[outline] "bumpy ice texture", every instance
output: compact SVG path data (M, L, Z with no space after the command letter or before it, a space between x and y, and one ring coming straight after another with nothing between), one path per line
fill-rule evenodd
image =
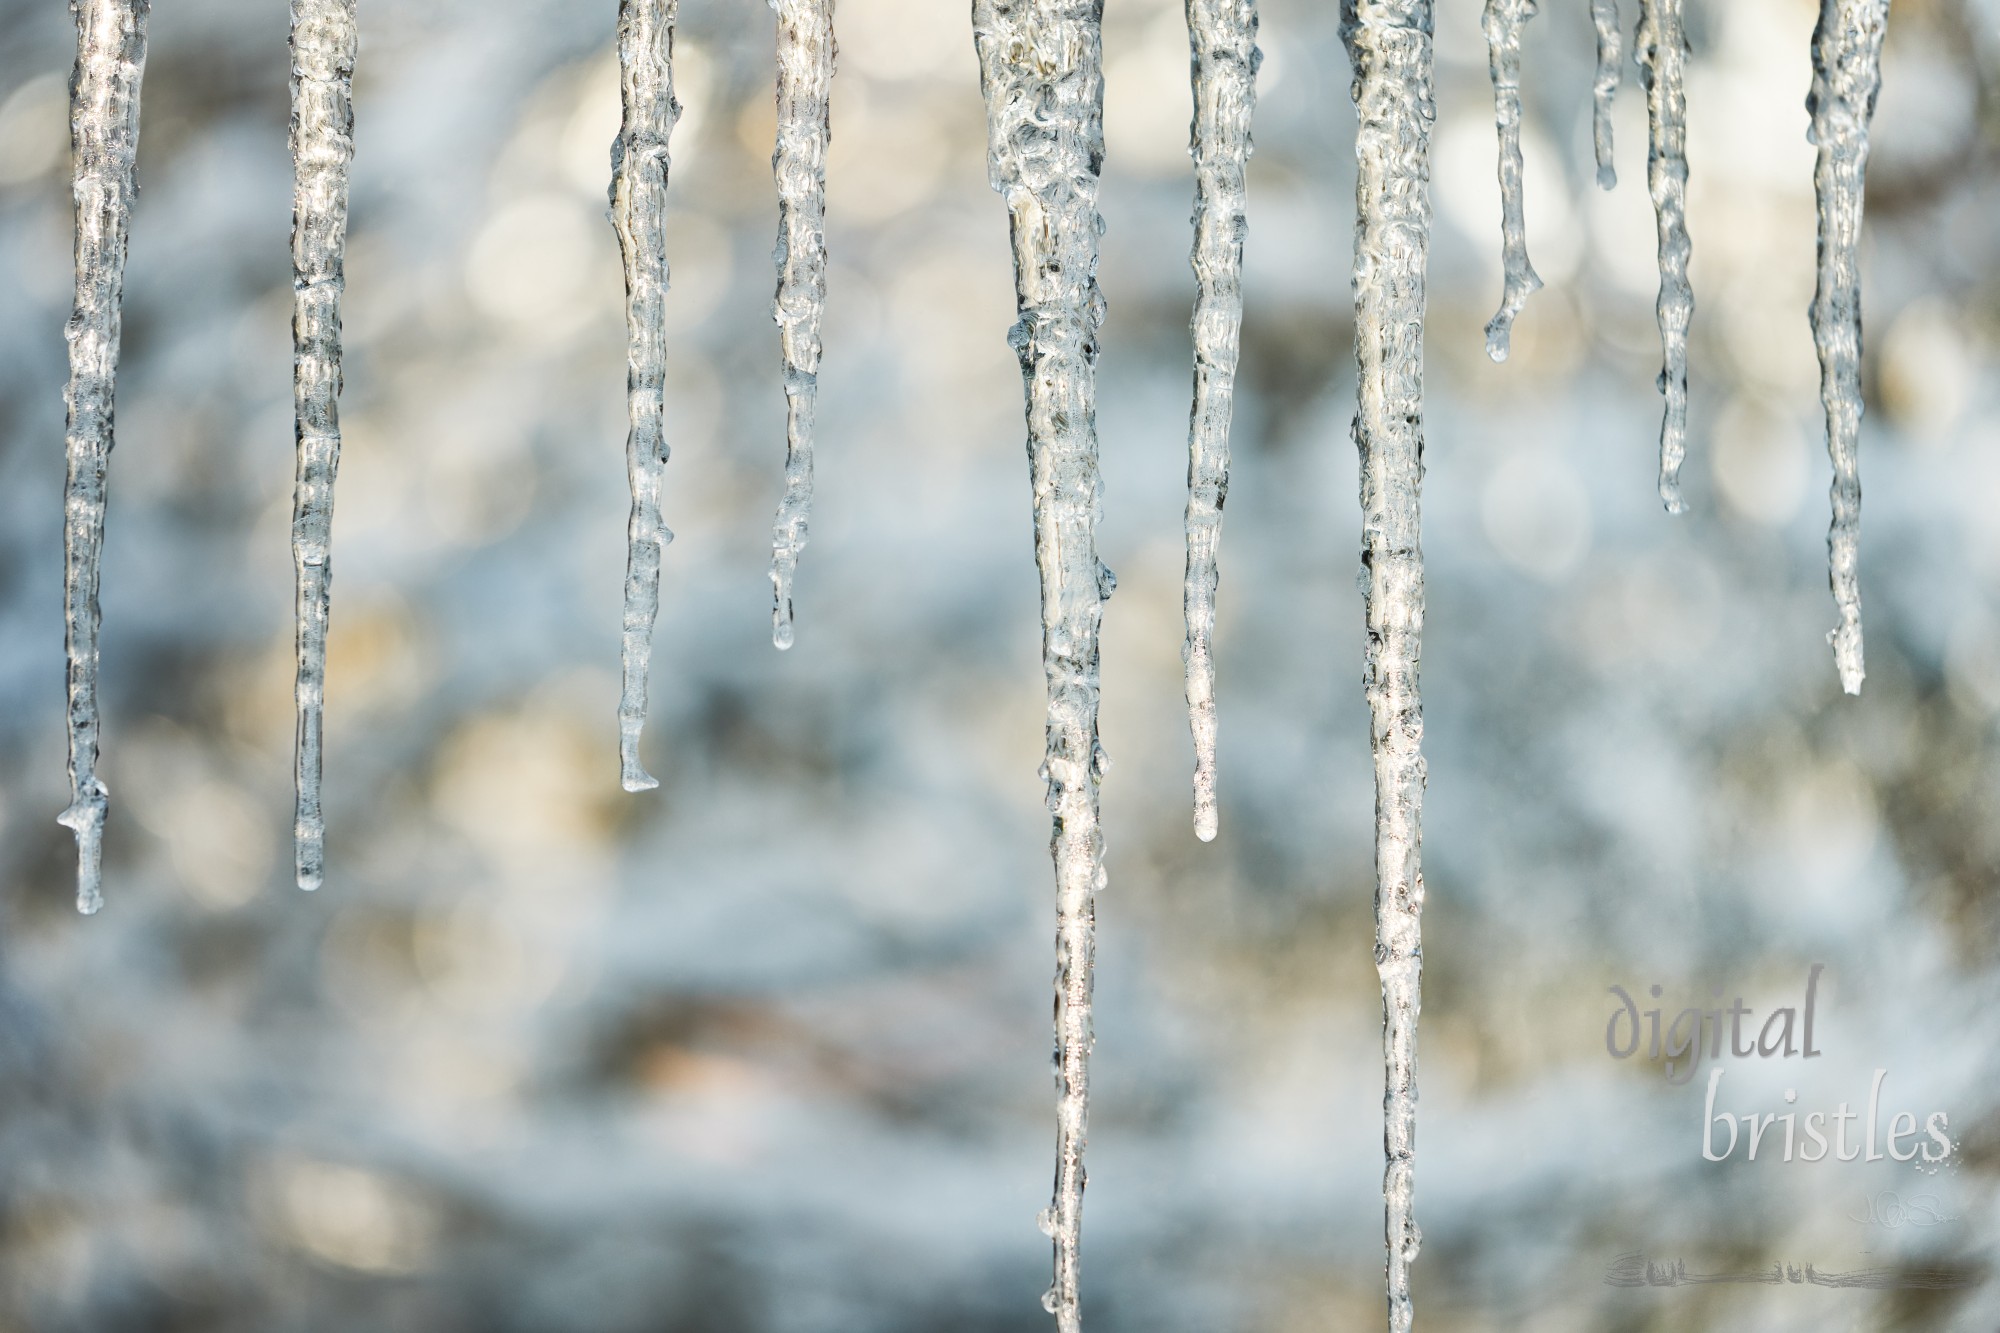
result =
M1358 405L1352 433L1359 450L1367 640L1364 681L1369 708L1376 787L1376 952L1385 1013L1385 1209L1387 1298L1390 1330L1407 1333L1413 1324L1409 1273L1421 1240L1413 1209L1421 952L1421 808L1426 781L1419 673L1425 595L1419 519L1422 471L1423 333L1431 210L1428 189L1431 131L1435 119L1431 0L1343 0L1342 31L1354 70L1352 93L1358 119L1354 290Z
M74 832L78 848L77 907L92 914L102 906L102 840L109 793L96 773L100 723L98 703L100 561L104 531L108 459L114 443L115 380L121 333L122 290L132 204L149 0L74 0L78 55L71 83L75 298L65 332L69 355L64 533L67 725L71 802L58 821Z
M1692 247L1686 223L1686 194L1688 182L1685 74L1688 50L1682 18L1682 0L1640 0L1640 16L1635 45L1648 105L1649 133L1648 182L1656 213L1660 283L1655 312L1662 339L1663 365L1658 381L1665 403L1660 439L1659 495L1669 513L1684 512L1678 473L1686 454L1688 337L1695 303L1687 272Z
M1488 46L1499 145L1498 172L1502 203L1503 296L1499 309L1486 328L1486 350L1493 362L1504 362L1509 354L1511 327L1530 295L1543 286L1528 257L1524 214L1521 133L1522 105L1520 81L1522 27L1538 12L1535 0L1487 0L1481 21Z
M292 539L296 584L295 876L300 889L317 889L324 880L325 834L321 797L324 680L330 604L332 511L341 444L337 401L342 382L341 309L352 141L352 78L357 42L354 0L294 0L291 17L292 83L291 147L295 169L293 249L296 479Z
M1104 881L1099 789L1106 762L1098 736L1100 623L1115 580L1097 556L1096 533L1101 507L1095 411L1097 339L1105 308L1096 280L1102 222L1097 207L1102 154L1101 0L974 0L973 27L988 118L990 180L1008 206L1019 319L1008 334L1023 372L1048 700L1044 767L1057 886L1054 1070L1058 1095L1057 1161L1052 1202L1039 1221L1054 1245L1054 1280L1043 1300L1062 1333L1080 1330L1079 1267L1090 1050L1095 893Z
M1197 296L1191 323L1194 358L1186 518L1184 683L1195 750L1193 789L1195 832L1205 842L1217 834L1216 769L1217 726L1212 648L1218 578L1217 554L1230 465L1229 438L1242 315L1242 255L1247 226L1246 175L1260 53L1255 44L1258 22L1254 0L1187 0L1194 107L1190 141L1196 177L1191 264L1197 280Z
M1593 86L1593 137L1598 185L1606 191L1616 186L1614 156L1613 112L1615 98L1621 79L1622 45L1617 0L1591 0L1591 12L1596 35L1597 68Z
M825 175L830 133L829 102L835 59L832 0L771 0L777 15L777 137L773 160L779 200L779 232L773 256L779 273L773 314L780 328L788 429L785 491L775 520L771 576L774 590L773 640L778 649L790 648L794 638L792 595L797 561L806 543L813 495L814 430L821 323L826 291Z
M622 629L622 690L619 710L622 784L626 791L643 791L659 785L640 762L639 743L647 713L649 671L663 551L672 538L661 517L662 476L669 451L664 436L665 302L669 280L664 231L669 164L668 140L680 113L672 83L672 46L677 0L621 0L618 31L623 119L612 149L611 213L623 255L628 339L628 416L627 469L632 494Z
M1859 430L1863 407L1860 377L1861 340L1859 250L1869 130L1880 85L1881 56L1890 0L1823 0L1813 40L1813 81L1808 101L1811 142L1817 145L1818 277L1809 317L1821 368L1821 391L1833 477L1830 495L1833 515L1828 541L1830 583L1841 621L1828 636L1845 693L1859 694L1865 673L1858 579L1858 547L1861 494L1858 467Z

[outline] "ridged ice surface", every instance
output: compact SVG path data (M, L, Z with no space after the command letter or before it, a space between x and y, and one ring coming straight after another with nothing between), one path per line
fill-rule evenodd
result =
M1524 213L1521 135L1522 103L1520 84L1522 27L1538 12L1535 0L1487 0L1481 24L1487 41L1498 138L1498 174L1502 204L1503 293L1500 307L1485 329L1487 355L1496 362L1505 362L1510 350L1511 327L1530 295L1543 285L1529 260Z
M821 324L826 292L825 175L830 133L829 103L835 58L832 0L771 0L777 16L777 136L773 162L779 201L779 229L774 258L779 274L773 314L780 328L787 413L787 455L784 492L774 525L772 579L774 591L773 641L781 650L793 644L793 581L799 556L806 543L813 496L814 431Z
M1260 54L1255 44L1258 22L1254 0L1190 0L1187 5L1194 107L1190 141L1196 176L1191 263L1198 285L1191 325L1194 359L1186 517L1184 685L1195 752L1193 790L1195 831L1202 840L1212 840L1217 834L1216 765L1217 727L1213 655L1220 527L1229 481L1231 424L1242 315L1242 256L1247 227L1246 176Z
M1591 0L1591 12L1596 38L1597 67L1593 87L1593 139L1598 185L1606 191L1615 187L1613 115L1615 96L1621 80L1622 46L1617 0Z
M74 0L77 58L71 84L75 297L65 334L69 351L64 532L67 724L71 802L58 819L75 833L78 851L77 907L88 915L102 906L102 839L109 794L96 772L100 723L98 702L100 561L105 521L107 467L114 440L115 378L120 344L123 279L132 202L149 0Z
M1019 319L1007 335L1023 367L1036 551L1042 591L1043 653L1048 695L1044 768L1057 886L1054 1070L1058 1095L1058 1145L1053 1198L1040 1223L1054 1243L1054 1282L1043 1300L1062 1333L1080 1329L1079 1274L1094 938L1094 894L1105 880L1098 794L1105 761L1098 737L1099 627L1114 580L1097 556L1096 533L1101 505L1095 415L1097 338L1105 307L1096 280L1102 224L1097 204L1103 150L1100 0L975 0L973 26L988 117L990 179L1008 206Z
M627 791L648 790L659 785L639 761L639 742L646 718L653 628L658 614L661 555L672 538L661 517L662 474L669 453L664 434L665 304L669 278L664 231L669 164L668 140L680 113L672 83L672 45L677 0L621 0L618 27L623 123L612 150L611 213L623 255L628 346L628 476L632 493L622 627L622 687L619 713L622 784Z
M1890 0L1823 0L1813 42L1813 82L1808 101L1811 141L1817 146L1818 276L1810 317L1821 369L1821 391L1833 477L1831 489L1832 521L1828 539L1830 583L1841 621L1829 636L1844 691L1858 695L1865 673L1858 579L1858 547L1861 494L1858 467L1859 428L1863 409L1860 368L1862 338L1859 257L1869 130L1880 85L1881 56Z
M1385 1212L1389 1327L1399 1333L1412 1327L1410 1272L1421 1239L1412 1204L1417 1095L1416 1036L1420 1013L1421 814L1426 777L1418 670L1425 601L1420 529L1424 386L1423 332L1431 209L1428 183L1433 105L1432 5L1427 0L1343 0L1343 34L1354 69L1358 167L1354 282L1358 401L1352 435L1359 450L1367 640L1364 676L1376 783L1376 952L1385 1010Z
M1662 341L1663 363L1658 382L1665 401L1660 438L1659 494L1668 512L1683 512L1678 473L1686 454L1688 339L1695 299L1687 276L1691 245L1686 223L1686 195L1688 182L1685 75L1688 50L1682 19L1682 0L1640 0L1640 19L1635 43L1642 81L1647 94L1649 130L1648 183L1656 214L1660 284L1655 310Z
M296 581L295 875L300 889L318 889L324 878L324 827L321 798L324 681L330 604L332 511L341 444L337 402L342 380L341 309L352 141L352 78L357 42L354 0L294 0L291 17L292 81L291 147L295 169L293 249L296 480L292 539Z

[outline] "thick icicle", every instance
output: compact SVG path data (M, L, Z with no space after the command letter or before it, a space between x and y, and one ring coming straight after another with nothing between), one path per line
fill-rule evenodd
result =
M1858 545L1861 492L1858 469L1859 429L1863 406L1860 378L1861 338L1859 251L1869 130L1880 85L1880 64L1890 0L1823 0L1813 42L1813 81L1808 101L1811 141L1818 147L1815 179L1818 207L1818 279L1809 317L1821 367L1821 393L1834 478L1830 491L1833 515L1829 536L1830 580L1841 622L1829 635L1844 691L1858 695L1865 674L1858 580Z
M1040 1223L1054 1243L1054 1282L1043 1300L1062 1333L1081 1329L1078 1284L1091 1019L1094 895L1104 881L1098 794L1105 760L1098 736L1099 630L1105 600L1116 583L1095 549L1101 487L1094 418L1097 335L1105 310L1096 279L1102 223L1097 206L1102 155L1101 0L974 0L973 27L988 117L990 175L1009 212L1019 319L1007 335L1023 367L1037 556L1042 588L1043 648L1048 697L1044 767L1057 886L1054 1071L1058 1090L1058 1144L1053 1198Z
M1423 330L1431 210L1427 185L1434 110L1431 0L1343 0L1342 32L1354 69L1358 167L1354 283L1358 405L1352 433L1359 449L1367 639L1364 679L1369 706L1376 785L1376 952L1385 1012L1385 1207L1388 1311L1391 1333L1408 1333L1413 1324L1409 1274L1421 1239L1413 1214L1416 1102L1416 1035L1420 1008L1421 808L1425 784L1419 675L1424 596L1419 507L1422 472Z
M1194 107L1190 138L1196 176L1191 264L1197 279L1197 297L1191 322L1194 359L1186 519L1184 683L1195 750L1194 825L1198 838L1211 841L1217 834L1216 773L1217 728L1212 650L1218 577L1217 554L1230 465L1229 439L1243 305L1241 275L1247 201L1246 181L1260 52L1255 45L1258 23L1255 0L1187 0Z
M78 55L71 83L75 299L65 332L69 353L64 530L67 724L72 801L58 821L74 832L78 848L77 907L92 914L102 906L102 839L109 794L96 773L100 724L98 700L100 558L104 531L108 458L114 443L115 378L120 342L123 279L132 202L149 0L73 0Z
M1660 438L1659 495L1670 514L1684 511L1678 474L1686 452L1688 335L1695 303L1687 274L1691 245L1686 223L1687 159L1685 71L1688 51L1682 20L1682 0L1640 0L1640 20L1634 44L1647 97L1649 126L1648 184L1656 212L1660 282L1656 313L1663 346L1663 366L1657 383L1666 400Z
M1511 327L1530 295L1543 286L1528 257L1524 214L1521 133L1522 105L1520 81L1522 27L1537 13L1536 0L1486 0L1482 23L1487 42L1499 144L1498 173L1502 203L1503 294L1501 306L1485 329L1487 354L1495 362L1504 362L1509 355Z
M780 328L788 415L785 489L775 521L771 578L774 586L773 641L780 650L791 647L794 638L792 588L798 558L806 543L813 495L814 432L821 319L826 292L825 175L830 132L829 102L835 59L832 0L770 0L777 15L777 133L773 161L779 200L779 228L774 258L779 274L773 314Z
M1613 112L1615 96L1621 80L1622 41L1619 27L1617 0L1591 0L1591 12L1596 34L1597 68L1593 88L1593 135L1598 186L1609 191L1617 185L1614 158Z
M321 806L323 693L330 600L332 506L341 445L337 402L342 380L341 312L352 139L352 78L357 42L354 0L293 0L291 17L292 79L291 147L295 166L293 246L296 480L292 541L296 579L296 628L295 875L300 889L318 889L324 876L324 824Z
M632 493L622 629L622 690L619 710L622 784L626 791L651 790L659 785L640 762L638 746L646 718L653 627L658 613L661 554L673 535L663 524L660 507L662 474L669 451L664 437L665 303L670 274L665 254L665 198L670 165L668 141L680 111L672 84L672 46L677 0L621 0L618 29L623 114L620 132L612 147L611 213L623 255L628 339L628 415L627 470Z

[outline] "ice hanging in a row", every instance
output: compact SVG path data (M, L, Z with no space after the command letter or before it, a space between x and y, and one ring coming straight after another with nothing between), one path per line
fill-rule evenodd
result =
M1810 50L1812 70L1808 137L1816 148L1817 284L1808 319L1821 368L1821 396L1832 472L1829 580L1840 621L1828 636L1843 690L1858 695L1865 674L1858 574L1859 481L1858 450L1862 411L1859 249L1869 132L1881 79L1881 58L1891 0L1822 0ZM1648 187L1655 206L1660 283L1656 311L1663 349L1659 386L1666 399L1660 437L1659 493L1668 512L1684 511L1679 475L1687 445L1688 341L1695 299L1688 278L1686 69L1689 55L1681 0L1640 0L1635 51L1648 101ZM1529 293L1541 285L1527 259L1522 200L1519 79L1521 26L1536 12L1536 0L1487 0L1484 14L1499 130L1504 290L1501 309L1487 329L1488 352L1504 361L1511 325ZM1619 79L1620 44L1616 0L1590 0L1599 56L1593 91L1593 136L1598 182L1605 189L1614 186L1611 109Z

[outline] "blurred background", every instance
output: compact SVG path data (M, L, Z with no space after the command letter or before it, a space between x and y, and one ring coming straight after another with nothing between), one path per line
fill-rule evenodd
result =
M238 0L156 7L133 232L104 576L105 772L112 793L106 911L77 917L64 805L60 554L63 326L70 302L65 86L75 38L61 5L0 0L0 1329L914 1333L1045 1328L1052 882L1037 778L1044 707L1005 212L987 188L983 115L963 3L840 0L818 506L800 578L798 647L769 646L769 526L784 444L773 324L772 23L763 6L682 6L677 79L687 109L673 142L667 557L647 757L658 793L617 785L616 657L625 511L622 325L607 146L617 128L611 0L363 4L329 702L330 872L323 892L289 887L292 621L286 10ZM1643 101L1628 60L1616 126L1620 186L1593 185L1589 144L1592 33L1584 0L1551 0L1525 34L1527 214L1533 260L1548 286L1528 303L1505 366L1481 342L1501 289L1491 96L1476 0L1441 4L1428 407L1428 810L1419 1216L1422 1325L1433 1330L1991 1329L2000 1321L2000 7L1991 0L1896 0L1868 196L1864 543L1866 693L1841 697L1823 633L1834 623L1823 565L1827 466L1805 310L1813 288L1812 151L1805 140L1812 4L1690 3L1694 324L1691 514L1662 514L1653 492L1659 401ZM1181 538L1192 284L1184 21L1170 0L1111 0L1101 425L1108 502L1101 532L1120 583L1103 631L1109 885L1100 902L1085 1308L1093 1330L1304 1332L1380 1326L1380 1001L1372 965L1371 765L1361 690L1352 406L1350 73L1331 5L1265 0L1241 386L1220 591L1222 838L1196 843L1188 821L1189 742L1181 712ZM1799 1004L1808 965L1827 965L1818 991L1820 1061L1730 1061L1722 1105L1947 1111L1958 1151L1931 1175L1907 1166L1700 1159L1703 1074L1611 1060L1608 987ZM1620 1255L1702 1272L1785 1263L1973 1283L1944 1291L1749 1286L1620 1289L1604 1281Z

